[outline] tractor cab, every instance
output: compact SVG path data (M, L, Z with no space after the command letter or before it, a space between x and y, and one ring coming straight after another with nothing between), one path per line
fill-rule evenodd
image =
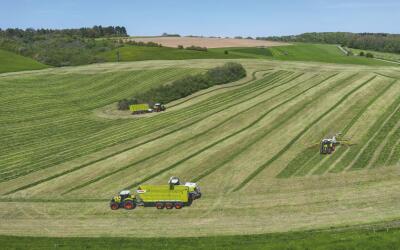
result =
M131 194L129 190L122 190L119 194L121 198L121 200L125 200L127 198L131 196Z
M164 105L160 103L155 103L153 109L156 113L157 112L165 111L166 109L165 105Z
M112 210L116 210L120 208L124 208L130 210L130 209L134 209L136 206L136 198L134 194L130 194L132 193L128 190L122 190L119 194L113 197L110 202L110 207Z

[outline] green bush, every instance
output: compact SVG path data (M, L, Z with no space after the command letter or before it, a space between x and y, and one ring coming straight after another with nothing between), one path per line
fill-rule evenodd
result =
M374 57L373 54L368 52L367 54L366 52L366 57L369 58L373 58Z
M206 73L187 76L176 80L170 84L151 89L137 96L131 100L123 99L118 102L118 109L123 110L129 109L129 105L134 104L132 100L143 103L167 103L190 95L200 90L208 88L215 85L225 84L226 83L236 81L246 76L246 71L241 64L231 62L219 67L209 69Z
M359 54L359 56L365 56L365 54L362 50Z
M209 50L205 47L195 46L193 45L185 48L188 50L192 50L203 51L207 52Z

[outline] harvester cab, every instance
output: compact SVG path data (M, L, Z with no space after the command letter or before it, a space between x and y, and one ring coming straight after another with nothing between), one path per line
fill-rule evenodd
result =
M166 109L165 105L164 105L160 103L155 103L153 109L156 113L157 112L165 111Z
M189 195L191 196L192 200L198 199L201 198L202 195L200 187L195 183L191 182L186 182L184 186L187 186L189 189Z
M321 142L320 149L320 153L323 154L330 154L335 150L335 146L332 139L323 139Z
M191 182L187 182L182 186L185 186L189 188L189 196L191 199L192 200L199 199L201 196L201 192L200 187L195 183ZM180 179L177 177L171 176L168 182L170 186L171 189L173 189L173 186L177 185L181 185Z

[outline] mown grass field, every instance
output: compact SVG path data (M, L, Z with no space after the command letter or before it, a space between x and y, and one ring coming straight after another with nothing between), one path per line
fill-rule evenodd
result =
M42 64L30 58L21 56L11 52L3 50L0 49L0 73L11 72L28 70L32 70L43 69L49 67L49 66Z
M240 82L203 91L187 98L169 104L166 112L143 118L115 117L111 119L98 115L98 110L111 105L120 99L161 84L165 84L184 75L196 73L223 63L228 60L201 60L151 61L105 64L42 70L35 72L1 75L0 139L3 146L0 161L0 235L95 237L100 236L167 237L254 234L292 231L398 220L400 216L398 196L400 189L400 98L400 72L397 67L366 66L244 59L236 60L246 66L249 76ZM112 195L124 188L133 188L142 183L165 183L172 174L185 180L198 182L204 195L189 208L161 211L151 208L139 208L133 211L110 211L108 202ZM322 157L318 153L318 148L309 148L310 144L339 131L357 143L351 147L339 147L334 154Z

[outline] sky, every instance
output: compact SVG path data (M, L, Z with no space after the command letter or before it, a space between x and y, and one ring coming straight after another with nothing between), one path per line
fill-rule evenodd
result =
M91 27L95 25L110 26L125 26L129 34L133 36L146 35L159 35L165 32L186 35L225 36L261 36L290 35L308 32L330 32L335 31L400 33L400 0L302 0L189 0L98 0L0 0L0 28L68 28Z

